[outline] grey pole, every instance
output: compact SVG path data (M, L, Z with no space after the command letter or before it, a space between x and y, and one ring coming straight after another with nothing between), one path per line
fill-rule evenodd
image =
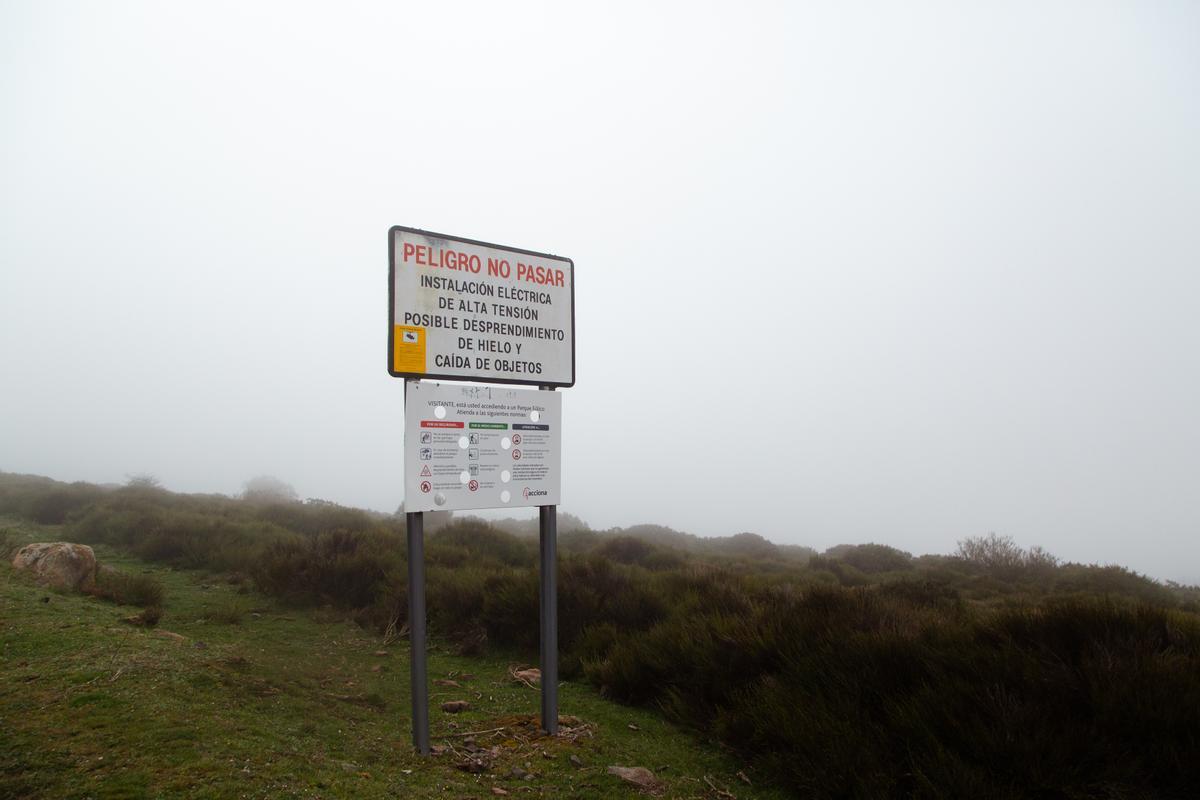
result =
M422 755L430 754L430 736L426 652L425 576L423 558L423 512L406 513L408 557L408 617L409 621L412 722L413 747Z
M541 715L542 727L550 736L558 733L558 658L557 639L558 625L557 602L557 535L556 506L539 506L540 570L540 658L541 680ZM554 391L554 387L540 386L542 390Z
M540 623L541 713L542 727L548 734L555 735L558 731L558 667L557 634L558 622L557 607L556 506L540 506Z

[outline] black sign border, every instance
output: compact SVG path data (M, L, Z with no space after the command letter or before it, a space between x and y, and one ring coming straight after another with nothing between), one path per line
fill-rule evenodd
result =
M525 385L559 388L569 388L575 385L576 378L575 303L575 281L573 260L562 256L429 231L405 226L392 226L388 232L388 334L387 371L390 376L405 379L441 380L498 384ZM569 265L571 280L571 379L569 383L539 380L505 379L488 376L469 376L426 373L394 372L395 322L395 245L397 232L404 232L529 255L565 262Z

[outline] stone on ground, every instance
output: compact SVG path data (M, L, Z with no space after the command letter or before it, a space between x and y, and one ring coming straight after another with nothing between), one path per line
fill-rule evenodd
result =
M643 767L609 766L607 772L643 791L652 793L661 789L662 785L652 771Z
M18 550L11 564L16 569L30 570L40 583L62 589L79 590L90 589L94 582L96 569L96 560L92 547L64 542L29 544Z

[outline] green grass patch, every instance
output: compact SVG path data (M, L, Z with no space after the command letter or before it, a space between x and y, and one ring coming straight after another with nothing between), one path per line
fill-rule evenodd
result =
M605 771L608 765L648 766L663 778L666 797L713 797L705 778L743 798L777 798L783 795L741 782L736 773L746 766L647 710L626 708L601 699L587 687L568 682L561 687L561 713L578 717L586 727L577 739L538 737L530 727L539 704L539 693L511 680L508 667L523 663L513 654L469 659L436 645L429 654L430 679L458 682L459 687L430 683L433 741L445 750L431 759L415 755L410 744L408 651L403 642L389 644L350 621L299 611L205 574L149 565L100 545L97 558L125 573L150 576L162 585L166 600L157 629L122 624L123 612L90 595L47 593L5 565L0 565L0 798L129 798L494 797L493 786L517 796L598 798L639 796ZM477 775L462 770L467 739L496 752L487 771ZM466 699L472 707L459 715L441 712L441 702ZM214 620L213 609L238 608L239 625ZM17 539L52 538L45 529L22 526ZM517 777L513 768L533 773L534 778Z

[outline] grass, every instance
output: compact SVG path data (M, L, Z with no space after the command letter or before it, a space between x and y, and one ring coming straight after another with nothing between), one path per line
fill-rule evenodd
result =
M959 556L917 556L877 544L836 546L819 556L786 550L747 532L700 547L686 535L656 526L636 526L620 532L566 532L559 564L559 640L564 678L588 682L601 697L643 706L753 764L754 783L813 798L955 797L1137 800L1194 796L1200 775L1200 588L1161 584L1118 566L1062 564L1043 550L996 535L962 541ZM406 618L403 520L314 502L265 505L216 496L180 495L140 484L112 490L0 473L0 511L50 526L41 538L69 538L156 563L157 574L138 563L127 573L159 586L157 575L192 569L201 594L176 604L168 585L166 629L246 641L270 629L271 615L335 624L349 615L362 629L382 634ZM501 662L527 662L537 648L536 542L468 517L431 530L426 542L429 623L440 649L478 659L447 662L445 676L464 663L491 664L488 680L505 687ZM319 697L391 714L398 710L388 692L326 686ZM473 712L490 722L529 720L532 707L502 702ZM151 627L163 612L153 607L126 621ZM471 716L446 719L446 735L474 723ZM308 656L291 652L278 666L295 670ZM562 792L600 791L601 783L568 784ZM258 668L251 655L233 654L231 666ZM14 540L0 521L0 545ZM267 684L279 696L288 686Z
M513 723L538 713L538 693L508 678L512 657L464 658L436 646L429 654L430 678L458 679L463 689L431 685L433 741L463 751L462 733L507 726L499 735L476 737L481 746L499 746L500 754L487 772L476 776L458 769L455 751L424 759L413 753L409 736L409 675L406 642L387 644L330 610L299 611L209 574L154 566L100 545L98 559L128 575L145 575L164 587L163 612L156 630L121 623L129 611L86 595L50 592L0 564L0 798L283 797L494 797L493 786L519 796L601 798L637 795L605 770L608 765L648 766L665 782L665 797L717 797L709 782L742 798L782 797L758 785L759 776L722 750L670 725L654 712L615 705L574 682L560 687L560 711L583 719L594 733L575 742L517 735ZM61 530L0 519L13 543L61 538ZM455 716L439 711L441 701L467 699L473 708ZM533 780L512 777L513 766L535 773ZM736 776L743 769L757 785L749 786Z

